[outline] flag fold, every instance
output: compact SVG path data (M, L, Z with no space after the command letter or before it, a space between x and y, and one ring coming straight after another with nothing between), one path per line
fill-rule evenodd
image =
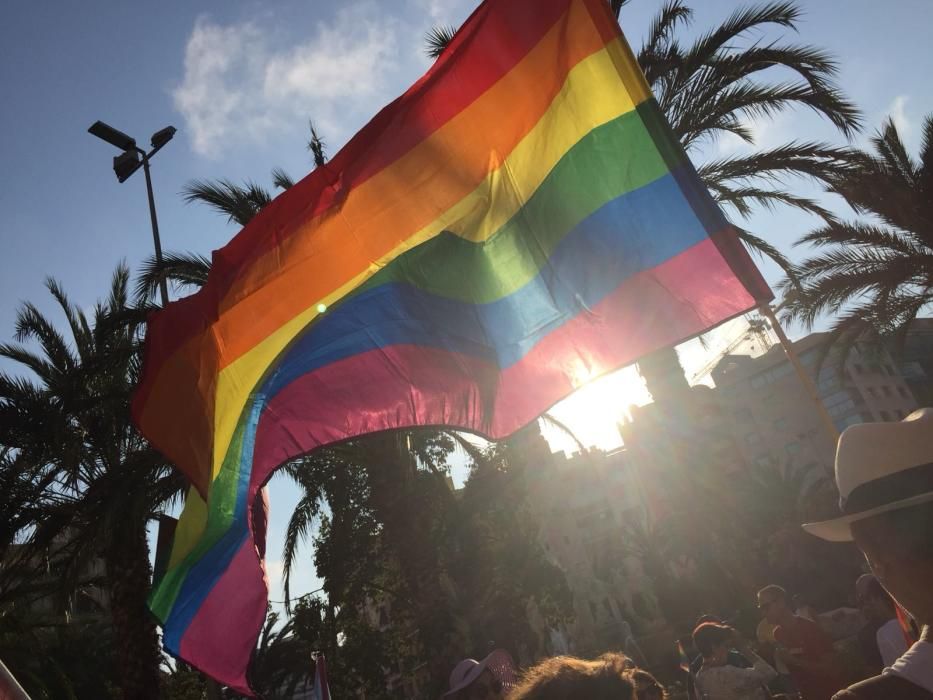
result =
M150 599L169 651L234 689L248 693L246 669L266 612L260 490L278 465L321 446L380 430L439 424L502 439L584 383L656 349L690 338L771 298L768 288L704 186L663 118L605 0L487 0L474 12L430 70L353 137L341 151L262 210L226 247L214 253L210 275L202 290L154 314L148 329L143 377L133 401L134 418L144 435L190 478L192 486L165 571Z

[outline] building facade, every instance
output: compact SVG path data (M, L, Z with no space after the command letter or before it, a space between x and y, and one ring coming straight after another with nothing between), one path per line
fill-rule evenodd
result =
M724 410L730 414L737 445L746 464L788 465L818 468L827 473L832 472L836 442L825 430L818 410L781 348L776 345L762 356L726 355L714 368L712 376ZM831 355L816 371L830 336L826 333L814 333L794 343L802 364L816 381L821 399L839 431L855 423L900 420L917 408L917 401L893 357L884 347L860 346L852 350L841 366Z
M904 340L903 348L897 354L900 372L915 398L920 406L933 406L933 318L920 318L911 323Z

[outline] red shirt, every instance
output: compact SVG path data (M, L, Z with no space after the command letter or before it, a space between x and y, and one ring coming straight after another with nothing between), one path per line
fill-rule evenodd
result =
M794 616L792 625L775 627L774 639L794 656L800 657L806 661L819 661L824 667L819 671L813 671L788 664L792 681L805 700L830 700L834 694L847 685L840 670L830 638L816 623L802 617Z

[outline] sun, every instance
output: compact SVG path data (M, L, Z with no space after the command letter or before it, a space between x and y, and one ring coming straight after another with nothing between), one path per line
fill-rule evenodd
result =
M609 449L621 446L621 439L616 425L627 417L629 408L649 403L651 399L643 380L633 365L595 379L590 377L586 368L581 367L574 375L575 383L580 387L567 398L556 405L549 413L568 427L585 446ZM553 449L572 451L578 449L575 442L559 429L544 424L543 433Z

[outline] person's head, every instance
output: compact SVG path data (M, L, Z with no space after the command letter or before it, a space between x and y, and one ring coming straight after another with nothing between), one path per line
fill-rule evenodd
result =
M694 624L694 628L699 627L701 624L710 622L722 625L726 623L722 619L716 616L709 614L704 614L699 616Z
M786 591L781 587L777 585L768 585L759 591L757 595L757 605L763 616L770 624L775 625L780 624L788 619L793 613L788 604L787 595Z
M735 629L713 622L704 622L693 631L693 641L697 649L703 656L704 662L716 665L725 664L727 656L735 638Z
M895 605L892 599L873 574L864 574L856 581L856 596L859 607L868 620L877 624L882 624L896 616Z
M908 611L922 624L933 624L933 502L908 508L892 511L852 523L851 529L856 543L864 554L878 581Z
M665 690L655 678L652 674L641 669L636 668L625 671L625 674L632 683L634 687L636 700L664 700L668 697Z
M803 526L807 531L829 541L855 541L880 582L906 610L922 623L933 623L933 407L916 411L900 422L856 424L846 429L840 437L836 457L836 480L840 495L840 507L843 517Z
M509 696L509 700L574 700L580 698L591 700L643 700L636 695L636 679L632 679L633 665L627 657L621 654L605 654L595 661L589 661L567 656L552 657L527 670L518 686ZM650 699L650 694L644 697Z
M470 659L463 660L454 668L450 676L450 690L443 696L452 700L500 700L504 697L502 683L487 665L488 657L480 662Z

